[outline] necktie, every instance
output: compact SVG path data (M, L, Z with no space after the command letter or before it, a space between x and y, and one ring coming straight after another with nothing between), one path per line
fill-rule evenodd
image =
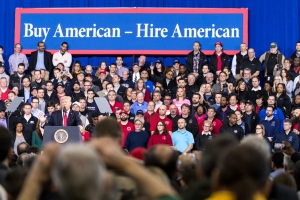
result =
M64 112L64 116L63 123L64 126L67 126L68 122L67 124L68 120L67 112Z
M137 75L135 75L134 83L135 82L136 84L137 79Z

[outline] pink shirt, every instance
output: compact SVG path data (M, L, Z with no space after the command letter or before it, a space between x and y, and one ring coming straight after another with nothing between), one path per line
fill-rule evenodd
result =
M180 102L176 100L178 99L173 99L173 101L172 101L175 106L176 104L176 106L178 109L180 116L181 114L181 108L182 104L186 104L191 105L190 101L188 99L184 99L184 101Z

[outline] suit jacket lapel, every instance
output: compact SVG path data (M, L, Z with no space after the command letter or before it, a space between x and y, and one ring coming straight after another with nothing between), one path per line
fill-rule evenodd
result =
M62 113L60 110L58 117L58 122L60 123L57 123L61 126L63 126L63 118Z
M73 112L71 109L68 115L68 126L71 126L73 114Z

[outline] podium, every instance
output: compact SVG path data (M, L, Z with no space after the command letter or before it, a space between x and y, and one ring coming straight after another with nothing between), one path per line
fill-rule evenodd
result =
M43 142L43 146L48 143L51 142L55 142L61 144L78 143L82 143L82 136L78 126L45 126L44 129Z

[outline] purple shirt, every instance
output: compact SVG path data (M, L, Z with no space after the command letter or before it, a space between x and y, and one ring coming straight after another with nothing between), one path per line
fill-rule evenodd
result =
M9 58L8 63L9 61L9 73L12 74L17 71L18 64L20 63L24 63L25 67L25 70L27 70L29 63L28 65L28 60L25 54L21 53L17 54L12 54Z
M5 116L3 120L0 119L0 126L2 126L6 128L7 128L7 124Z
M125 67L122 66L119 70L117 67L116 71L116 74L120 76L121 77L122 77L122 73L125 71L129 72L129 70Z

